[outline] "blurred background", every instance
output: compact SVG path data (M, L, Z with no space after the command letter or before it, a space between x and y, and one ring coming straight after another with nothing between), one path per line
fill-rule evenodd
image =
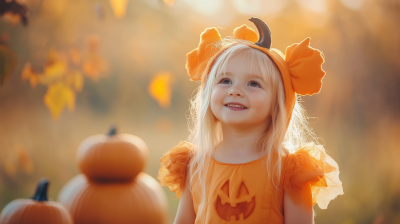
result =
M32 196L39 178L48 177L51 182L49 196L55 201L62 186L79 172L75 159L76 150L83 140L92 135L106 133L111 125L116 125L120 133L129 133L139 136L149 145L150 155L145 171L156 179L161 156L180 141L187 138L187 110L198 83L189 81L185 68L186 53L197 47L200 33L207 27L217 27L223 37L232 35L233 29L244 24L256 29L248 19L254 16L263 19L270 27L272 34L272 47L284 52L287 46L311 36L311 46L323 51L326 61L323 66L326 73L322 90L319 94L302 98L314 130L328 152L338 163L345 194L332 201L325 211L315 206L316 223L348 224L359 223L400 223L400 1L396 0L102 0L22 0L15 2L22 7L15 11L4 10L6 0L1 0L0 35L1 70L0 103L0 209L14 199ZM169 203L169 221L173 223L179 200L164 187Z

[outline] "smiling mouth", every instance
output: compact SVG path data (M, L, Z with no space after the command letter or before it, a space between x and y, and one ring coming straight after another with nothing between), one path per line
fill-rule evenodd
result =
M240 104L225 104L224 106L234 109L246 109L248 108Z

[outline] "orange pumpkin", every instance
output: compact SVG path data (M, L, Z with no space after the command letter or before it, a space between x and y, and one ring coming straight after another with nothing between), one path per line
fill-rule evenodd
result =
M108 181L129 181L135 178L144 168L148 155L148 150L144 141L134 135L124 134L116 134L116 129L112 128L108 135L94 135L84 140L79 147L77 155L77 158L80 171L92 180L107 182Z
M83 175L78 175L67 183L60 192L58 200L66 206L72 214L75 224L108 224L112 223L125 224L131 223L150 224L161 224L166 223L166 215L167 207L165 195L161 187L157 181L145 173L140 173L135 180L128 182L107 182L109 183L91 181Z
M84 175L79 175L66 184L61 191L59 195L59 201L67 207L72 215L75 224L105 224L116 223L120 224L129 223L151 224L155 223L160 224L166 223L166 215L167 207L165 195L159 183L147 174L140 173L143 169L147 159L148 150L146 145L143 140L135 136L126 134L117 134L113 127L108 135L98 135L90 137L83 141L78 150L78 155L77 155L79 167Z
M32 199L18 199L14 200L5 206L1 214L0 224L65 224L73 224L71 216L67 209L61 204L57 202L48 201L47 196L47 191L49 183L45 178L39 182L36 193Z

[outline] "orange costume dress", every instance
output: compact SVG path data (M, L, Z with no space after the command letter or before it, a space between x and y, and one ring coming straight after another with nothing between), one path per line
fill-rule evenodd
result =
M322 146L309 144L284 157L281 179L273 184L272 179L268 174L266 166L266 155L256 160L240 164L230 164L217 161L211 158L206 179L205 200L201 200L201 188L196 178L190 187L196 215L196 223L202 224L207 223L217 224L234 223L267 223L284 224L283 203L283 190L287 193L295 203L300 203L299 196L296 192L306 184L311 185L313 205L317 203L321 209L327 208L328 203L338 195L343 194L342 184L338 177L339 171L336 162L326 154ZM185 184L188 165L194 146L186 142L181 142L164 156L161 160L161 166L158 178L163 186L167 186L180 197L181 191ZM205 203L204 210L199 217L198 215L203 202Z
M311 186L313 204L318 204L320 208L325 209L330 201L338 195L343 194L342 184L338 176L339 170L335 161L326 154L322 146L318 146L310 143L295 150L295 153L287 153L282 162L281 178L278 180L268 174L266 165L267 155L256 160L242 164L230 164L219 162L211 158L208 169L205 185L205 197L202 201L202 190L195 176L191 186L191 191L196 217L196 224L210 223L214 224L223 223L249 223L253 224L262 223L270 223L277 224L284 223L283 204L283 192L287 193L296 204L302 203L304 195L295 192L307 185ZM296 98L296 94L305 95L311 95L319 92L322 85L322 80L325 74L321 67L324 60L321 52L309 46L310 38L288 47L285 55L276 50L271 48L271 37L269 27L257 17L252 19L260 33L259 40L256 44L257 34L251 29L245 25L234 29L233 38L244 40L247 45L265 53L273 60L280 71L285 91L285 103L288 126L290 121ZM200 81L203 87L215 59L226 49L231 45L220 47L216 43L223 40L216 28L208 28L201 34L199 46L188 54L186 68L192 81ZM185 185L186 173L191 156L196 153L195 146L187 142L182 142L161 158L161 165L158 178L163 186L167 186L180 197L181 191ZM204 202L204 211L200 212L203 204Z

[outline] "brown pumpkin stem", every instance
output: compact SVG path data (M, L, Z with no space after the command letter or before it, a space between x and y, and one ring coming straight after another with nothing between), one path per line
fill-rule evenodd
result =
M48 201L47 196L47 194L49 182L48 180L44 178L45 179L41 179L37 187L36 192L32 199L38 201Z
M108 134L108 136L112 136L117 134L117 131L115 126L111 126L110 130Z
M257 43L254 43L257 45L265 48L270 49L271 45L271 32L269 28L265 23L265 22L258 18L254 17L250 18L252 19L248 19L255 24L259 32L259 39Z

